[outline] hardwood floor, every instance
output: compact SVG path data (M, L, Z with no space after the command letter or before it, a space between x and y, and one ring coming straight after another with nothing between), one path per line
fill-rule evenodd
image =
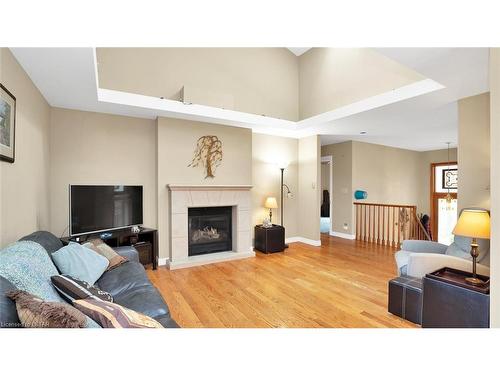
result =
M387 282L397 274L393 256L395 249L323 235L321 248L294 242L284 253L266 255L258 252L255 258L220 263L171 271L164 266L155 271L148 270L148 275L168 303L173 317L181 327L400 327L418 327L387 312Z

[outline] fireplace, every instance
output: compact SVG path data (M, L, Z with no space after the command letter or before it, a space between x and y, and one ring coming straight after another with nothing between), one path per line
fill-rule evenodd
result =
M232 213L233 209L230 205L223 207L206 207L188 208L188 256L206 254L233 250L232 239Z

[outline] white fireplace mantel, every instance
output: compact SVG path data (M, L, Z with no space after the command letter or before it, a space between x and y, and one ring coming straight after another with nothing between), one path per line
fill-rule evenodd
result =
M232 191L239 190L251 190L253 186L251 185L195 185L173 184L167 184L167 188L171 191L213 191L234 190Z
M251 242L251 185L204 185L168 184L170 199L169 211L170 223L170 255L167 265L172 269L189 267L211 263L245 258L255 256ZM188 208L193 207L220 207L229 206L233 208L233 226L232 230L233 246L232 251L192 256L188 256Z

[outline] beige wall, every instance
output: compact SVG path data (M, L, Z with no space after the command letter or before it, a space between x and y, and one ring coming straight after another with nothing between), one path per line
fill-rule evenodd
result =
M167 184L195 184L218 185L252 185L252 135L251 130L247 129L190 121L166 118L157 118L157 183L158 205L158 224L160 248L159 253L160 258L168 258L170 251L169 240L169 222L168 218L169 208ZM214 179L206 179L202 167L188 167L192 159L198 138L205 135L215 135L223 142L223 159L221 165L217 168Z
M420 152L358 142L354 142L353 190L368 190L368 201L373 202L391 204L404 204L417 205L417 212L430 214L430 163L447 162L447 149ZM450 161L457 161L457 149L453 147L450 151ZM369 188L359 188L367 185Z
M353 216L352 179L352 141L340 143L321 147L321 156L327 156L331 155L333 159L333 191L331 195L332 203L332 211L331 215L332 221L332 230L340 233L349 234L353 234ZM344 224L348 227L344 230Z
M443 149L441 150L437 150L420 152L420 168L419 173L420 189L419 198L417 202L417 209L419 213L424 213L430 215L430 183L431 173L430 169L432 163L448 162L448 149ZM451 161L457 161L457 148L450 148L449 156Z
M307 239L316 241L320 241L320 197L321 175L320 167L321 161L321 149L319 136L311 136L299 139L298 160L299 160L298 183L298 191L299 205L298 216L299 235Z
M195 96L194 103L208 105L291 120L298 120L298 58L285 48L97 48L97 55L100 87L178 100L181 90L185 85Z
M70 184L124 185L143 185L144 200L143 204L144 226L156 228L156 162L155 121L128 117L55 108L51 109L50 146L50 163L51 167L50 180L51 230L55 235L62 235L63 231L68 234L69 226L68 188Z
M285 181L295 194L292 199L285 198L285 222L288 237L297 236L298 184L298 139L252 134L250 130L189 121L161 118L157 121L55 108L51 111L50 143L51 158L50 188L51 208L51 229L57 236L68 230L68 184L139 184L144 186L144 225L159 228L160 246L160 258L169 257L168 230L168 194L166 185L170 183L221 184L253 184L253 224L259 223L267 213L262 207L265 196L274 195L279 201L279 170L274 163L278 160L285 160L290 163L285 172ZM223 142L224 160L216 171L214 180L206 180L202 169L188 167L198 138L208 134L216 134ZM274 212L275 223L279 221L279 209Z
M49 165L49 132L50 110L45 100L8 49L0 47L0 81L16 98L15 160L14 164L0 161L0 247L12 242L23 236L40 229L49 230L49 204L48 187Z
M362 190L367 191L368 195L366 202L392 204L404 204L417 205L417 212L430 214L429 207L430 163L447 161L447 150L440 150L421 152L407 150L361 142L350 142L322 146L322 156L333 155L333 202L332 223L333 231L348 234L355 234L355 214L353 210L353 195L355 190ZM450 160L455 162L457 155L457 149L453 147L450 151ZM348 230L344 229L344 224L348 224Z
M490 205L490 150L489 146L490 142L490 100L489 93L483 94L459 100L458 156L459 170L459 183L458 200L459 210L466 207L480 207L489 209Z
M500 149L497 142L500 138L500 48L490 48L490 113L491 117L490 138L491 162L491 203L490 207L491 211L491 241L490 248L494 250L490 252L490 265L491 269L490 274L491 280L490 321L491 327L500 328L500 250L500 210Z
M271 196L275 196L280 206L280 171L278 165L281 162L286 162L289 166L285 169L284 176L284 183L288 185L293 195L292 199L287 197L285 188L284 201L284 225L286 229L286 237L293 237L298 236L298 167L298 140L296 139L273 136L254 133L252 136L252 155L253 187L252 191L253 205L253 225L260 224L268 215L269 211L263 207L266 197ZM280 209L273 210L273 223L280 223Z
M386 204L416 204L419 199L420 187L419 183L420 177L418 173L419 166L419 153L414 151L407 150L361 142L353 142L353 190L362 190L367 191L368 195L367 202L381 203Z
M299 57L299 101L300 105L299 116L303 119L379 94L416 82L425 78L414 71L396 62L369 48L313 48Z
M313 48L298 58L285 48L97 48L97 56L100 87L178 100L183 86L196 104L202 104L296 121L422 80L423 76L369 48Z

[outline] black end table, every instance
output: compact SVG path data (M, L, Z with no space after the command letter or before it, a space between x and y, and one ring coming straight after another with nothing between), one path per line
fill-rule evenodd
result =
M426 275L423 279L423 295L422 328L489 328L489 311L490 307L489 294L490 286L489 277L478 275L478 277L486 283L478 286L468 284L465 279L472 276L472 273L446 267Z
M284 251L285 247L285 228L282 226L273 224L271 227L267 228L261 225L255 225L255 249L265 253L272 253Z

